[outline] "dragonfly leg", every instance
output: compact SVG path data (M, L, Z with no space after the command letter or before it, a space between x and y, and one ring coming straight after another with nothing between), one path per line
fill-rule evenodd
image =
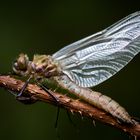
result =
M16 101L17 100L24 104L32 104L36 102L38 100L33 96L26 96L28 95L24 96L26 95L18 96L17 97L17 93L12 91L13 90L8 90L10 93L16 97Z
M49 89L47 86L45 86L37 81L36 81L38 85L50 95L54 100L57 106L56 118L55 125L54 126L56 130L58 125L58 121L60 110L60 106L59 99L53 95L53 94Z
M33 96L27 95L23 94L23 93L28 85L30 81L30 79L33 77L30 76L23 86L20 92L16 97L16 101L17 100L25 104L32 104L36 102L38 100Z
M79 131L79 128L78 130L77 126L72 119L71 116L70 112L67 110L65 111L67 111L67 115L70 122L74 127L75 128Z
M60 111L60 107L59 106L57 107L56 118L54 127L57 129L59 116Z
M22 95L29 83L31 78L31 76L30 76L25 83L22 88L20 92L17 96L18 97L22 96Z
M45 85L45 86L37 81L36 81L38 86L39 86L45 91L53 98L57 105L60 105L59 100L58 98L53 95L52 91L50 91L48 87Z
M26 96L17 96L16 99L17 100L24 104L32 104L36 102L38 100L33 96L28 97Z

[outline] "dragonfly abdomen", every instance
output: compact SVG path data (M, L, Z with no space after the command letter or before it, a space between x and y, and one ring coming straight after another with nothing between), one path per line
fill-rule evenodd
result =
M115 101L109 97L98 92L92 91L91 89L87 88L80 87L74 83L66 76L62 76L60 77L55 79L61 87L62 87L68 90L77 96L89 103L99 108L104 110L109 113L113 116L117 118L119 120L126 123L134 124L136 123L131 117L126 110Z

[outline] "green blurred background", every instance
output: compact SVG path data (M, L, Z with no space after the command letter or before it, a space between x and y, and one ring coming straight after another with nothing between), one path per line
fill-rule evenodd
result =
M113 23L133 12L138 11L140 7L139 4L134 1L119 1L85 0L73 0L69 1L63 0L58 1L54 0L49 0L47 1L30 2L21 1L17 2L9 1L0 4L0 63L1 73L8 73L11 69L12 63L19 53L23 52L28 54L31 58L34 53L43 54L52 54L64 46L82 38L92 34L107 27ZM8 139L21 140L57 140L57 134L54 126L56 115L56 107L49 104L39 103L27 106L16 101L12 95L7 91L0 89L0 140L10 140ZM134 116L140 117L140 106L139 108L140 90L139 82L140 76L140 55L137 55L133 61L120 72L112 78L94 88L94 89L106 94L116 100L122 105ZM92 121L86 118L81 119L80 115L71 115L72 119L77 126L79 131L70 123L65 110L61 110L59 118L58 131L61 140L65 140L78 139L82 140L89 139L99 140L103 139L112 140L120 140L129 139L128 136L118 130L100 123L101 122L96 122L96 127L93 126Z

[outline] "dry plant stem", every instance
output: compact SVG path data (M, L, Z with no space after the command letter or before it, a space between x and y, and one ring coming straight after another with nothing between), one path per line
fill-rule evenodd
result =
M81 101L72 99L71 98L61 94L62 93L58 93L54 92L54 95L59 99L59 103L61 106L62 107L68 110L73 113L78 113L82 115L83 116L89 117L89 118L97 120L103 123L119 129L131 135L136 137L140 137L140 124L134 126L127 124L123 124L119 123L116 119L109 114L104 111L97 108ZM30 95L39 101L41 101L55 105L55 102L53 98L46 93L46 92L36 85L32 84L29 84L25 91L26 93L26 94ZM0 76L0 87L4 87L5 89L20 93L19 92L25 83L20 80L18 80L9 76Z

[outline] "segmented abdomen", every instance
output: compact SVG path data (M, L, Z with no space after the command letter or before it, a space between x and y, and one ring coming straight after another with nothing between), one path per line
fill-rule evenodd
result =
M136 123L131 117L126 110L115 101L109 97L101 94L101 93L90 90L92 89L80 87L74 83L66 76L62 76L55 78L55 79L60 86L68 90L72 93L79 97L80 98L93 105L99 108L104 110L109 113L113 116L122 121L126 123L136 124L134 123Z

